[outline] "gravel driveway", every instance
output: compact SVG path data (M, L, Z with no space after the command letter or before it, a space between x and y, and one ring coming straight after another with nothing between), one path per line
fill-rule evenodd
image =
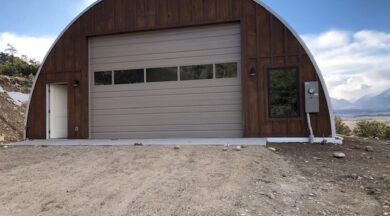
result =
M319 179L308 179L282 156L264 147L251 146L237 151L230 147L228 151L222 151L223 147L201 146L184 146L175 151L172 146L129 146L127 147L12 147L0 150L0 215L181 215L336 215L374 215L378 213L378 202L363 192L356 191L350 195L334 183Z

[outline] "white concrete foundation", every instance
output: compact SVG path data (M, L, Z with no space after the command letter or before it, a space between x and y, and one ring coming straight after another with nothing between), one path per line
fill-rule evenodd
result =
M59 146L122 146L133 145L136 143L141 143L144 145L228 145L252 145L265 146L267 142L266 138L215 138L200 138L198 139L121 139L115 140L103 139L93 140L94 139L81 140L53 139L49 140L28 140L21 142L15 143L14 145L34 146L36 145Z
M292 138L266 138L268 143L309 143L310 141L311 140L307 137L298 138L300 137L298 137L294 138L294 137ZM330 138L326 137L322 138L318 137L316 137L313 139L313 143L321 143L338 144L342 144L343 142L343 138L341 137Z

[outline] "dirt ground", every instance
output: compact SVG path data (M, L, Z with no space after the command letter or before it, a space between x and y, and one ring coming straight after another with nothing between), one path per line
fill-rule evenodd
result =
M384 215L389 212L390 176L390 144L385 142L360 141L348 139L343 146L291 144L271 144L277 151L272 151L264 147L251 146L236 152L232 146L226 151L217 146L183 146L178 150L174 150L172 146L84 147L11 147L0 150L0 215L232 215ZM332 157L333 151L343 151L347 158L337 159ZM369 153L363 149L367 145L373 145L374 151Z
M380 141L372 139L362 138L350 138L345 138L343 145L326 145L290 144L274 144L268 145L278 149L277 154L283 156L286 161L294 166L305 177L320 184L327 185L332 185L341 188L340 192L344 193L352 199L356 199L359 194L364 193L365 198L370 200L374 199L378 205L375 211L369 214L357 211L362 215L390 215L390 141ZM337 159L331 156L335 152L343 152L347 156L343 159ZM372 151L365 150L367 146L373 147ZM339 205L345 205L345 203L340 202Z

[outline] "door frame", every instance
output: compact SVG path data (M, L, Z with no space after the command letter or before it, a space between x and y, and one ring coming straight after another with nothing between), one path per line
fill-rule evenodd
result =
M51 132L50 117L51 112L50 107L50 102L51 102L50 98L50 94L51 92L50 87L54 85L66 85L67 87L67 94L66 96L68 100L69 94L69 86L68 82L56 82L54 83L47 83L46 86L46 126L46 139L52 139L50 136ZM67 111L67 118L68 116L67 123L69 120L69 104L68 102L66 107ZM69 129L67 125L67 128L68 134L66 138L70 137L69 136Z

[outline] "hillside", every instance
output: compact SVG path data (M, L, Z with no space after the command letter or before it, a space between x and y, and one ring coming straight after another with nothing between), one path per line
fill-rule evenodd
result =
M5 143L19 141L23 138L23 129L25 112L27 104L28 96L33 82L25 78L20 78L5 76L0 76L0 143Z

